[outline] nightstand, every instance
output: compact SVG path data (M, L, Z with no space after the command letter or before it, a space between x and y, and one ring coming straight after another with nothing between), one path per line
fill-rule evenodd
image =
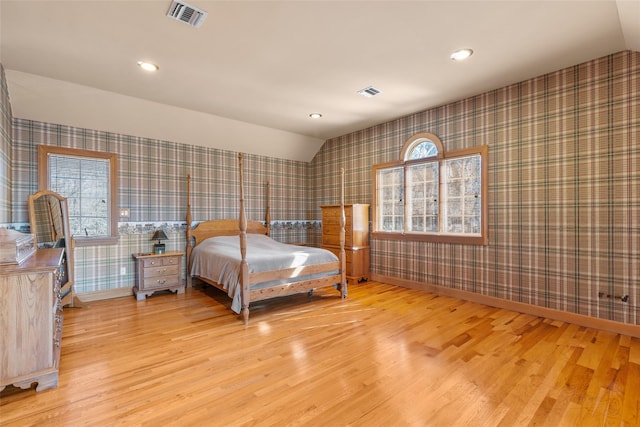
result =
M181 280L181 263L183 252L168 252L163 254L141 253L137 253L132 255L135 261L136 277L136 281L133 290L134 294L138 300L143 300L149 295L161 290L170 290L181 294L185 292L185 285Z

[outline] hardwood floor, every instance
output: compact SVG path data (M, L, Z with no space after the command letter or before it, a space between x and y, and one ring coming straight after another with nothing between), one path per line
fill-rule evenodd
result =
M559 426L640 425L640 339L633 338L403 288L370 282L351 287L348 300L341 300L334 290L317 291L311 299L304 294L258 303L252 310L248 327L229 311L229 300L214 289L191 288L183 295L160 293L139 302L133 297L91 302L87 309L65 309L59 387L38 393L9 387L0 394L0 422L1 426L49 425L64 426L95 425L310 426Z

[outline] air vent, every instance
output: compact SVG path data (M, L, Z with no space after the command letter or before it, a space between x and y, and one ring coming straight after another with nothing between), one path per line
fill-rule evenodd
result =
M381 91L373 86L370 86L365 88L358 91L357 93L363 96L368 97L372 97L377 95L381 93Z
M174 0L171 5L167 13L168 17L182 22L198 29L202 24L208 13L206 12L180 1Z

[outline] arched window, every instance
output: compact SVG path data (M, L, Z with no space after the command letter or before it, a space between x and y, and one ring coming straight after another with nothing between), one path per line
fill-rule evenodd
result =
M401 158L405 161L432 158L436 157L437 158L441 157L444 150L440 140L436 135L426 132L413 135L403 146L401 154Z
M434 134L423 132L410 137L401 148L400 161L373 166L374 195L373 212L373 237L475 244L487 244L487 183L486 146L475 148L446 152L440 139Z

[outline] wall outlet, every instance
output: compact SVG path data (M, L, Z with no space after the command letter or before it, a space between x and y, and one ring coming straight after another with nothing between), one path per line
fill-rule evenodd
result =
M120 275L126 275L126 267L121 267L120 271Z
M119 213L119 217L122 218L129 218L130 216L130 209L128 208L120 208Z
M616 295L606 294L603 292L598 292L598 298L603 299L601 298L605 298L619 300L624 303L628 303L630 302L630 298L628 294L619 296L620 295Z

